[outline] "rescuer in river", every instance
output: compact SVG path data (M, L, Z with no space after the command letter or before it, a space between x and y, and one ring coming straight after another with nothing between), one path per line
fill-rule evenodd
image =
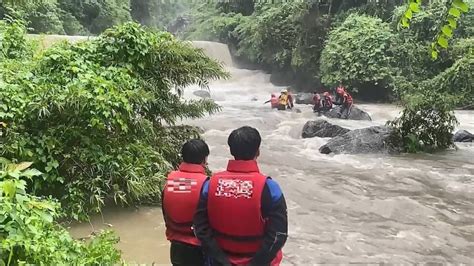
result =
M289 102L288 91L285 89L284 88L281 92L281 94L278 99L278 110L285 110L291 106L289 106Z
M261 173L256 160L260 154L261 136L255 128L247 127L242 127L233 131L228 138L228 144L234 159L228 162L227 171L214 174L203 186L199 203L194 219L194 227L196 235L201 241L203 250L208 258L210 265L279 265L283 257L282 250L287 238L288 227L286 202L282 192L277 182Z
M267 101L263 104L271 103L271 107L272 109L274 108L278 108L279 100L275 93L272 93L271 96L270 100Z
M207 158L210 152L207 144L203 140L195 139L186 142L182 147L181 153L183 161L180 165L178 170L172 172L168 175L162 196L162 207L166 228L166 237L171 242L170 251L170 255L171 263L175 266L204 265L204 260L202 251L200 245L200 241L196 238L192 229L192 222L195 211L198 204L201 189L207 178L205 171L205 167L207 163Z
M338 115L341 119L342 118L348 119L353 107L353 101L352 97L346 90L341 81L339 85L336 89L336 98L334 104L337 105L341 105L341 107L340 111Z

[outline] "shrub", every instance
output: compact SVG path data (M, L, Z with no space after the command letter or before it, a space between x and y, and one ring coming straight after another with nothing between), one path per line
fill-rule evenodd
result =
M388 84L393 71L390 65L392 57L388 51L393 40L394 36L387 24L382 22L380 19L364 15L352 14L339 26L335 28L329 33L329 37L321 57L321 69L322 81L327 85L335 85L341 80L351 87L355 88L363 95L365 89L374 87L382 91Z
M4 89L0 91L2 101L0 105L0 121L7 125L3 130L3 137L0 141L1 152L5 157L34 162L34 167L45 173L40 179L35 179L32 187L34 194L51 195L61 200L68 214L76 219L84 218L89 211L100 211L107 200L113 200L117 203L129 204L147 201L158 201L161 181L165 172L178 163L177 159L182 142L197 135L195 130L175 126L176 120L183 118L197 118L218 110L218 106L210 100L183 101L178 94L183 88L191 84L207 85L208 80L226 76L219 64L188 44L176 40L168 33L149 31L133 22L106 31L96 39L78 44L63 43L45 51L39 58L24 62L11 62L0 69L0 82L4 83Z
M307 3L283 3L280 5L270 5L266 6L256 15L247 20L235 29L238 34L239 44L238 55L250 55L250 59L256 62L263 63L267 65L271 65L281 69L291 66L292 55L296 45L298 34L300 30L300 25L299 21L301 12L307 8Z
M6 21L0 20L0 62L5 59L19 59L29 55L31 55L30 46L29 46L25 37L26 30L25 23L20 20L13 20L9 18Z
M400 117L387 123L395 129L391 141L398 144L403 144L397 146L403 146L407 152L416 152L420 151L431 152L448 148L453 145L452 137L452 133L457 123L453 110L454 102L454 98L447 94L442 94L427 90L424 94L420 93L404 97L405 103L404 108Z
M100 234L89 243L74 240L64 228L54 221L62 215L59 204L55 200L36 197L26 193L27 183L37 178L41 178L41 172L34 169L28 169L31 163L12 164L0 157L0 261L0 265L34 264L43 265L110 265L120 262L120 253L114 246L119 240L110 232L105 232Z

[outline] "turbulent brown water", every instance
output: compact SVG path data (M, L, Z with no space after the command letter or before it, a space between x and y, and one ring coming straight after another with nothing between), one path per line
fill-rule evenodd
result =
M229 155L226 138L232 130L243 125L248 125L258 128L263 138L260 161L262 171L277 180L284 191L289 209L289 238L284 250L284 265L307 265L327 263L449 263L460 263L473 264L474 258L474 144L458 144L458 149L432 155L322 155L317 149L328 140L319 138L305 139L300 138L302 128L305 122L315 118L310 106L296 106L302 113L272 110L262 103L268 99L271 92L277 92L281 89L269 83L269 76L259 71L243 70L227 66L233 77L229 80L213 82L210 86L211 96L223 107L220 113L202 119L184 122L202 127L205 131L204 136L211 148L210 167L215 171L224 168ZM104 215L105 222L112 224L122 239L120 245L126 260L142 263L167 263L167 244L164 239L161 212L160 208L142 208L138 211L122 210L111 210ZM398 115L399 109L391 105L357 105L371 114L373 121L330 120L331 122L351 129L383 124ZM200 43L199 47L205 45L207 54L226 63L231 62L227 48L222 44ZM456 113L461 128L474 132L474 111L461 111ZM92 228L85 224L71 228L76 236L87 235ZM198 87L190 87L184 97L193 98L193 92ZM102 222L101 217L96 217L93 222L96 230Z

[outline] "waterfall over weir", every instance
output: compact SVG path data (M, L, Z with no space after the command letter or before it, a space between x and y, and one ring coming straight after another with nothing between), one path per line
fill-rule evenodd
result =
M205 41L192 41L192 45L197 48L203 49L204 53L211 58L215 59L223 64L228 67L232 67L233 63L231 55L228 47L227 44Z

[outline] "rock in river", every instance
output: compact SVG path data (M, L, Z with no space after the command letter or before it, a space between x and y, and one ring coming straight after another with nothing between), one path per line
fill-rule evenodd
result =
M397 153L400 149L389 144L389 138L392 131L390 128L382 126L375 126L366 128L353 130L344 134L331 139L328 143L320 147L319 151L324 154L334 153L339 154L343 153L350 154L384 153Z
M474 140L474 134L471 133L465 130L459 130L454 134L453 139L454 142L473 142Z
M353 120L366 120L370 121L372 120L369 114L366 112L360 109L355 106L353 106L350 114L348 118L348 119ZM323 114L327 117L332 118L339 118L338 115L341 109L341 106L336 106L329 111Z
M313 101L313 97L312 93L297 93L295 97L295 103L298 104L314 104Z
M193 92L194 95L202 98L210 98L211 96L209 91L207 90L197 90Z
M320 138L335 137L344 134L350 131L350 130L330 123L325 120L320 119L313 121L309 121L304 125L302 133L302 137L305 138L322 137Z

